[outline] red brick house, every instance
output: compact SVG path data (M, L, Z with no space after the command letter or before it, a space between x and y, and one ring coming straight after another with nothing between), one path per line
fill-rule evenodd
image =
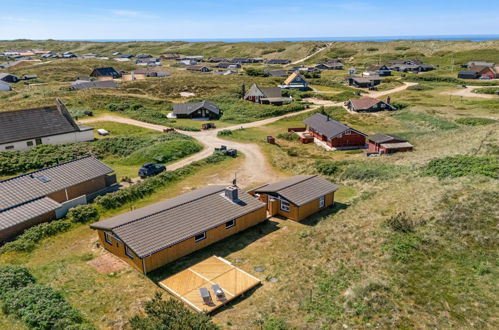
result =
M375 134L367 136L368 142L368 152L373 153L387 154L392 153L399 152L412 151L414 146L405 139L399 136L387 134Z
M303 121L307 126L308 133L321 141L325 142L327 146L336 149L356 149L365 147L366 134L356 130L335 120L324 114L316 113Z

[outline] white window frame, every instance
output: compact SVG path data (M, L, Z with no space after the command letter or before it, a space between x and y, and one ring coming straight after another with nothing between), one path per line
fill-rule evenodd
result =
M112 238L111 240L112 235L107 232L104 232L104 236L105 242L112 246L113 245Z
M195 236L195 241L196 243L201 241L205 239L206 239L206 232L204 232L200 234ZM204 236L202 238L198 238L196 239L197 236L202 236L200 235Z
M129 257L130 259L134 259L134 255L133 254L129 248L126 244L124 244L125 248L125 255Z
M290 202L286 201L288 200L281 199L280 202L280 210L286 212L290 212Z
M232 220L231 220L227 222L226 221L225 228L228 229L234 227L235 227L236 223L236 220L234 219Z
M324 196L321 196L319 200L319 207L321 208L325 207L325 198L326 200L325 196L326 198L325 194Z

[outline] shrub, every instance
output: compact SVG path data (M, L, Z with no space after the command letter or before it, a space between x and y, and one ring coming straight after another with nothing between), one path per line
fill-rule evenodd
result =
M410 86L406 89L409 90L421 91L434 89L433 88L433 87L427 84L423 84L419 83L416 85Z
M269 317L264 320L262 327L263 330L286 330L290 329L290 327L284 319L273 317Z
M414 232L414 222L410 219L408 218L406 214L402 212L403 213L398 213L397 215L393 216L386 220L386 224L393 230L398 232L407 233Z
M289 141L294 141L298 139L298 135L296 133L292 132L285 132L287 133L282 133L277 136L277 138L283 139Z
M398 46L393 48L396 50L404 51L410 49L410 47L402 46Z
M403 168L398 166L371 163L363 162L357 162L359 163L354 163L345 168L341 174L341 179L350 179L362 181L382 180L389 179L395 177L400 174Z
M456 123L463 125L470 126L479 126L491 124L496 122L496 120L488 118L473 117L470 117L466 118L460 118L456 120Z
M8 292L24 287L35 282L35 280L28 270L27 268L15 265L2 265L0 268L0 299Z
M259 68L251 67L246 67L248 68L244 68L245 73L249 76L268 77L268 73L266 73L263 69Z
M368 52L372 52L380 50L379 49L374 47L370 47L366 49Z
M38 329L62 329L82 323L83 321L81 314L70 305L59 292L55 291L51 288L40 284L32 284L21 288L10 291L3 296L3 304L2 308L5 314L12 314L23 321L29 328Z
M328 161L316 161L315 166L316 170L321 174L328 176L331 176L338 172L339 167L337 163Z
M218 132L219 137L220 136L229 136L233 134L232 130L225 129Z
M481 156L460 155L441 158L430 161L423 173L430 176L435 176L441 179L451 177L459 177L473 175L481 175L491 177L496 179L499 178L499 160L497 157L489 156Z
M173 299L163 300L161 293L157 292L152 299L145 304L145 316L135 316L130 319L130 325L132 329L140 330L145 329L149 330L158 329L168 330L187 329L215 330L220 328L205 314L189 311L181 302Z
M98 220L99 220L100 216L98 210L92 205L80 205L70 209L67 216L69 220L75 223L83 223L94 222Z

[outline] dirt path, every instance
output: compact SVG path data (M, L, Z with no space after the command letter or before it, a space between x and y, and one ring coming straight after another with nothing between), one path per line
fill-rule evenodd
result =
M237 177L240 184L243 187L274 181L280 177L280 174L270 167L259 145L251 143L244 143L225 140L218 137L217 134L220 130L233 130L243 128L250 128L263 126L277 121L286 118L309 112L314 110L321 106L342 106L344 102L334 102L312 98L306 100L314 104L314 105L304 110L262 120L208 131L195 132L185 131L180 132L194 138L205 146L203 150L191 156L185 158L168 166L168 170L174 170L207 157L213 153L215 147L219 147L223 145L236 149L245 155L243 163L241 167L237 172ZM168 127L160 125L152 124L128 118L112 115L103 115L103 116L87 119L80 120L79 123L85 124L102 121L109 121L132 125L163 132ZM404 83L404 85L391 90L369 93L370 96L379 97L404 90L416 83ZM234 173L228 173L214 182L208 182L211 184L233 181Z
M474 93L471 91L477 88L490 87L495 87L499 88L499 86L466 86L465 88L457 90L451 91L442 92L441 94L458 96L467 97L485 98L489 99L493 98L497 98L499 97L495 95L485 94Z
M295 61L290 64L295 65L303 62L314 56L323 51L331 46L331 44L327 44L327 46L319 49L310 55L307 56L299 60Z

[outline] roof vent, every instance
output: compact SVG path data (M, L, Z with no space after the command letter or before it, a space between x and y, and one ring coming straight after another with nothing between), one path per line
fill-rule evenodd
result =
M226 198L227 198L233 202L236 203L239 201L238 194L238 188L235 186L230 186L226 188L225 189L224 194Z

